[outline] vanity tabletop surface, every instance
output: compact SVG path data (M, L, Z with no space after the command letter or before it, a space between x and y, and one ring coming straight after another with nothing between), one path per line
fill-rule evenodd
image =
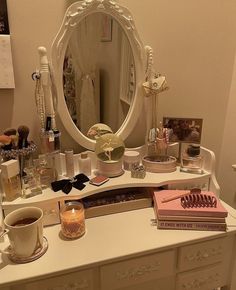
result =
M223 237L230 235L236 234L236 210L235 210L223 202L223 204L229 212L227 219L228 228L227 232L198 231L161 230L152 225L152 221L155 217L153 208L148 208L86 219L86 232L84 236L76 240L64 240L60 235L60 225L56 225L44 228L44 236L47 238L49 246L47 252L37 260L24 264L15 264L11 262L5 254L0 254L0 287L18 283L24 283L28 281L33 281L41 278L45 278L77 271L122 260L172 249L176 247L192 243ZM7 248L8 244L6 236L4 240L0 242L0 250Z
M179 167L177 167L176 171L168 173L161 173L157 174L155 173L147 172L144 179L135 178L131 178L131 171L125 171L121 176L110 178L109 181L100 186L96 186L92 185L87 182L85 183L86 187L80 191L74 188L70 192L68 195L64 194L62 191L54 192L50 189L45 189L42 194L26 199L19 198L13 201L9 202L4 202L2 206L6 209L14 205L33 204L38 202L58 200L71 199L77 198L78 199L86 197L101 192L123 188L140 187L155 187L162 186L168 184L176 184L186 182L196 182L203 180L203 178L208 178L212 175L206 171L202 174L196 174L181 172ZM94 173L91 178L95 176Z

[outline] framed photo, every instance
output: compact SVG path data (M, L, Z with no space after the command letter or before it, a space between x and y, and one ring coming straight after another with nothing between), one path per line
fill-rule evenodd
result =
M8 34L6 35L10 34L9 27L8 19L7 6L6 0L0 0L0 34Z
M169 141L172 142L176 142L195 143L200 144L201 140L202 129L203 119L185 118L180 118L164 117L163 120L163 125L164 127L170 129L168 130L169 136Z
M101 41L104 42L111 42L112 40L112 19L109 15L103 14L101 18Z

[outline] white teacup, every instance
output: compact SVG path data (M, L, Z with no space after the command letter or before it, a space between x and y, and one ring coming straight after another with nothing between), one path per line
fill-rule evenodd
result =
M13 211L6 216L4 220L5 228L8 235L9 240L11 248L11 254L19 258L28 258L34 255L39 249L43 247L43 212L40 208L34 207L25 207Z

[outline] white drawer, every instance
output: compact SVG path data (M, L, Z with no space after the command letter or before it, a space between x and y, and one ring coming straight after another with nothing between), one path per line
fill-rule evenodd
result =
M199 243L187 246L184 246L180 248L178 258L178 270L183 271L215 263L223 260L223 256L225 251L226 242L224 238L220 238L215 240Z
M221 263L196 271L191 271L183 273L177 275L177 285L176 290L208 290L216 288L221 286L225 284L224 277L222 273L223 267Z
M175 276L171 276L173 277L167 277L156 280L152 280L147 282L137 284L120 289L123 290L175 290ZM20 290L22 290L21 288Z
M36 282L26 284L24 290L68 290L94 290L95 288L94 282L93 279L93 271L91 270L85 270L87 271L82 271L59 276L43 280Z
M175 254L174 250L164 252L133 259L126 261L119 262L101 267L101 290L110 290L122 288L146 282L164 277L170 276L174 274L175 258ZM154 289L158 289L157 287Z

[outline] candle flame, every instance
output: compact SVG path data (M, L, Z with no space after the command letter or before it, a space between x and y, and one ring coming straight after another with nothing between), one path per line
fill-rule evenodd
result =
M75 209L73 207L72 209L72 213L74 214L75 213Z

